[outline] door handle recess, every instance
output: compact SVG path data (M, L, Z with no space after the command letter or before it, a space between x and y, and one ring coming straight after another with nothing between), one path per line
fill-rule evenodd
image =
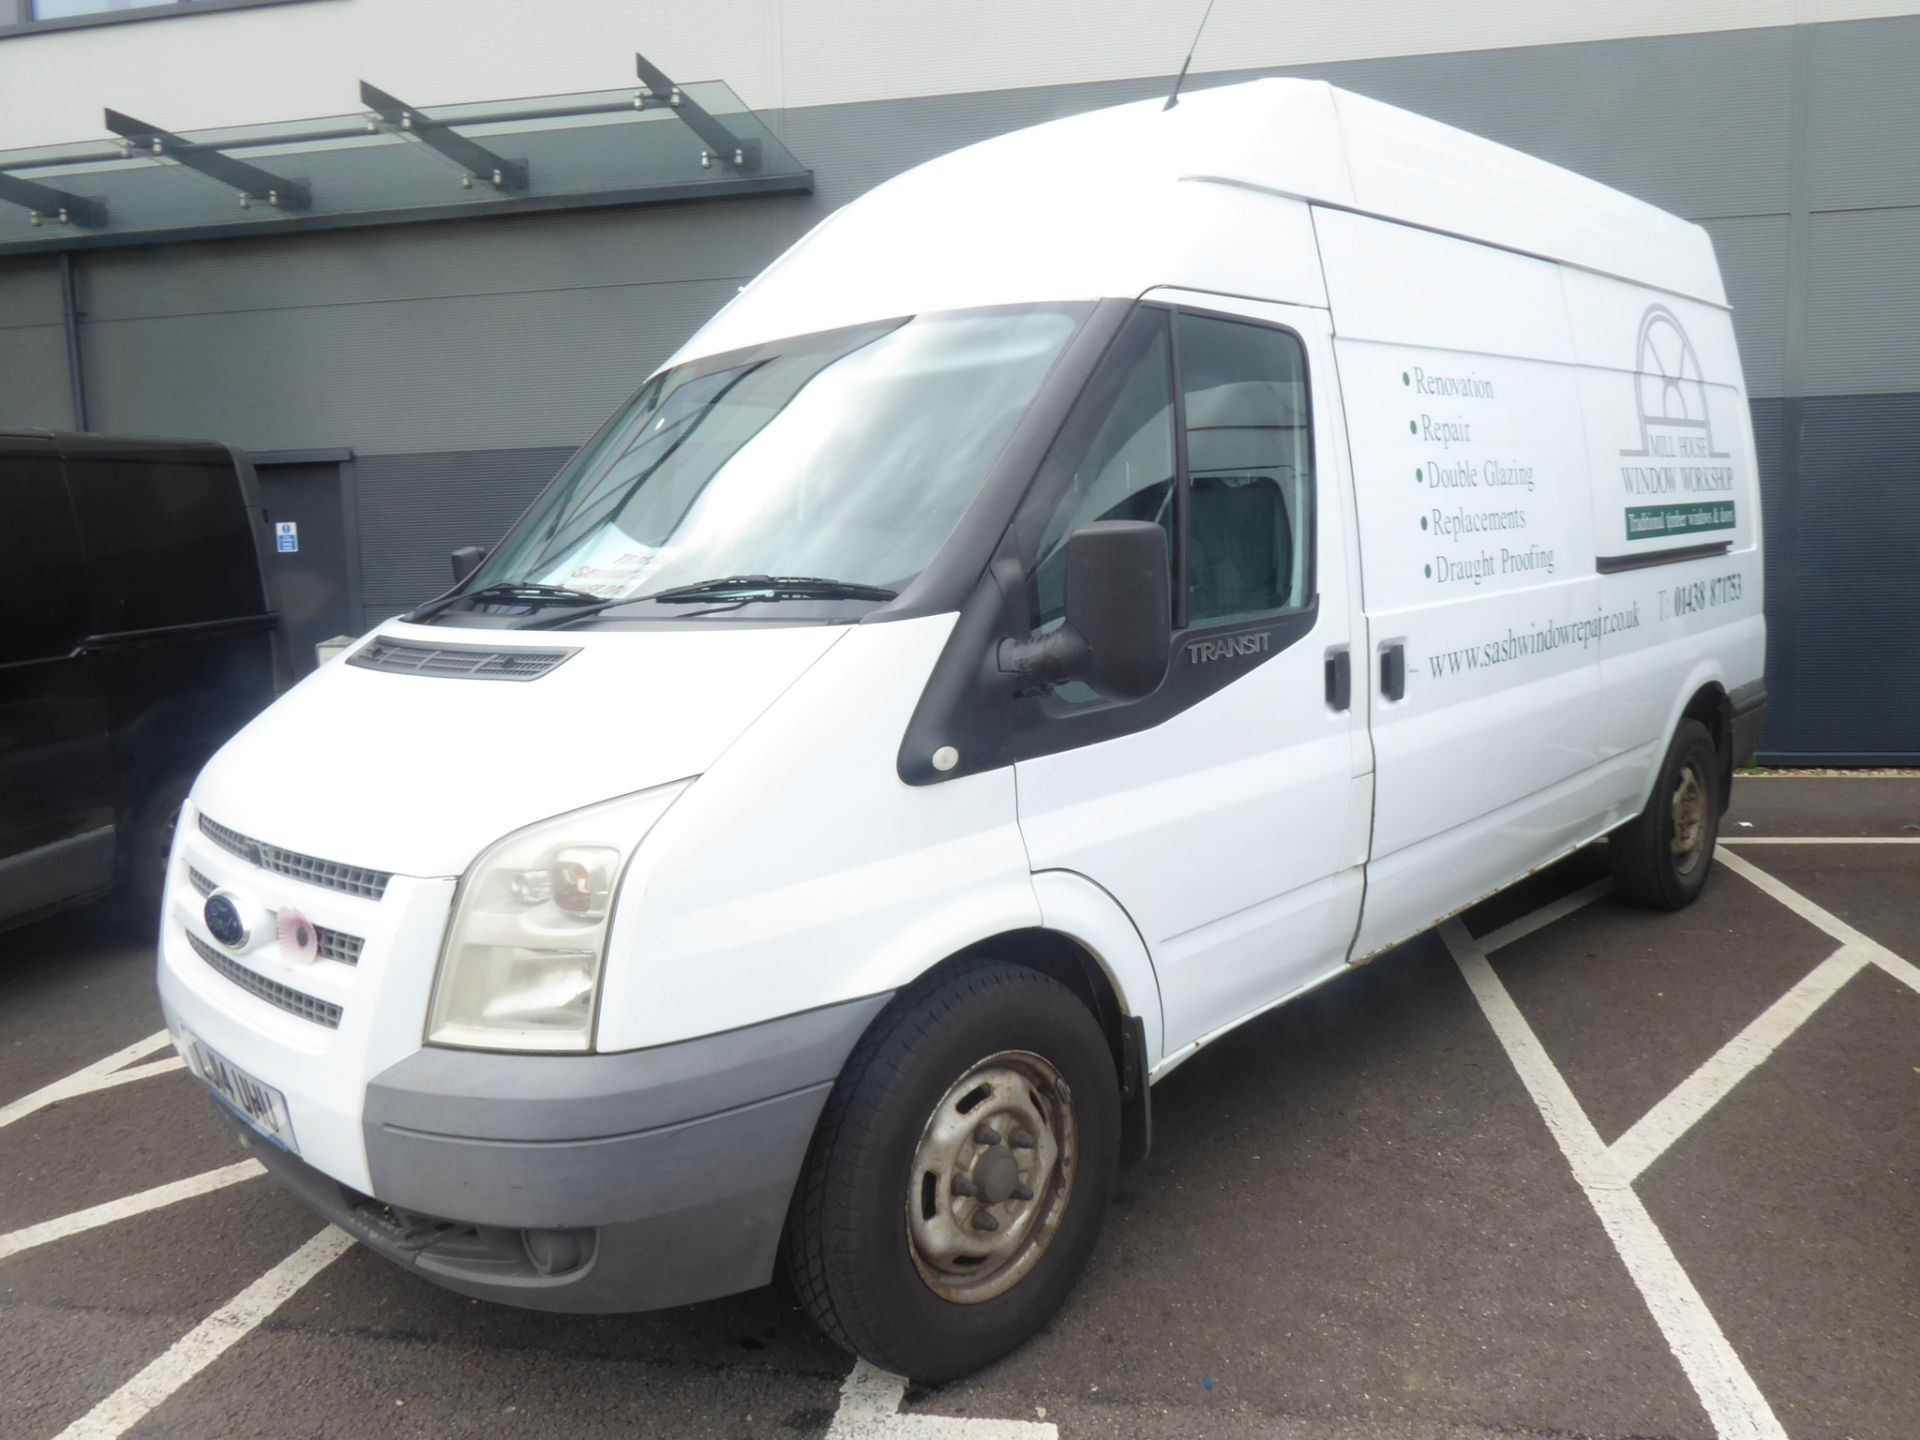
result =
M1380 687L1382 695L1389 701L1398 701L1404 699L1406 687L1406 672L1404 644L1399 641L1383 647L1380 656Z
M1327 654L1325 661L1325 690L1326 702L1330 710L1340 712L1348 710L1351 704L1351 673L1350 654L1344 647Z

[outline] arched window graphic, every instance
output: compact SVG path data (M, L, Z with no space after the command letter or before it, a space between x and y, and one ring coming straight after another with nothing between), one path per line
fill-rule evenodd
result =
M1636 392L1641 432L1641 454L1651 453L1651 436L1656 429L1694 431L1705 437L1708 453L1718 455L1713 445L1703 371L1695 351L1676 315L1667 306L1656 304L1647 308L1640 325L1635 368Z

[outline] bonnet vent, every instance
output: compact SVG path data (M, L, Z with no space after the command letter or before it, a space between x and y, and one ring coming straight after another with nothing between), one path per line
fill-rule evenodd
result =
M578 649L494 649L482 646L429 645L380 637L349 656L347 664L383 671L449 678L514 681L530 681L545 676L575 653Z

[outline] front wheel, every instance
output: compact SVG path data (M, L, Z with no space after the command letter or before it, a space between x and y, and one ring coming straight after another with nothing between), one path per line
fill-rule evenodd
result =
M152 785L136 813L128 846L124 907L141 925L157 925L163 903L166 877L177 823L195 777L193 770L181 770L166 775Z
M1644 813L1612 834L1609 851L1619 893L1635 903L1658 909L1679 910L1692 902L1703 889L1711 867L1720 813L1718 752L1707 729L1697 720L1685 719L1678 727Z
M1097 1238L1118 1164L1119 1098L1112 1054L1093 1015L1078 998L1051 977L1000 962L975 960L900 993L857 1047L828 1101L796 1191L785 1244L789 1274L810 1316L835 1342L886 1369L932 1383L969 1374L1037 1333L1066 1297Z

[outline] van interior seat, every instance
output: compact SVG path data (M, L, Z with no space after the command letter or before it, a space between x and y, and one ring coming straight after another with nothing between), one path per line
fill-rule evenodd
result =
M1263 474L1195 474L1191 485L1191 607L1195 622L1286 608L1292 587L1292 524L1279 478Z

